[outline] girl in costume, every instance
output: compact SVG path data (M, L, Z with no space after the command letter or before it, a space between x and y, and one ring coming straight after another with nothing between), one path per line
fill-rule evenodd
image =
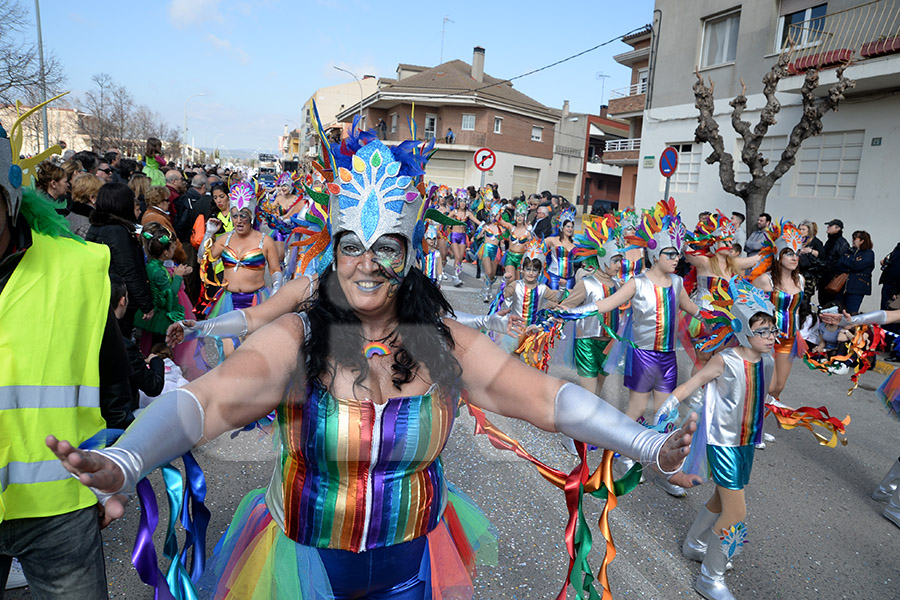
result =
M629 245L622 260L622 270L619 278L623 283L635 276L641 273L647 268L645 249L641 246ZM626 238L633 236L637 230L641 227L641 217L633 207L629 207L624 210L615 212L614 215L621 228L623 229L623 233Z
M525 334L534 331L541 321L540 310L557 307L557 301L555 296L547 285L540 283L540 279L543 274L543 260L545 256L545 248L541 242L534 240L527 247L522 260L522 278L507 286L504 290L504 310L502 314L511 314L516 317L516 321L521 320L521 324L514 328L519 330L520 336L518 341L517 348L521 346Z
M451 306L413 265L413 249L421 242L421 198L413 178L421 176L425 158L405 156L396 161L393 154L407 151L353 135L331 149L336 181L326 197L335 267L324 270L316 298L301 312L283 316L251 336L220 368L151 404L113 447L88 453L51 438L48 444L71 472L105 492L130 492L144 473L199 444L275 410L283 444L270 487L248 494L209 563L204 581L215 598L245 598L257 594L270 598L374 598L414 600L436 597L472 598L472 586L461 558L473 556L465 538L450 533L461 530L458 515L465 500L448 489L440 456L452 426L461 388L466 388L471 405L506 415L653 463L666 473L679 469L691 435L665 435L641 427L592 394L526 366L502 352L484 336L446 317ZM120 495L107 500L107 510L122 510Z
M562 213L559 219L560 226L558 236L548 237L545 241L548 251L547 276L550 289L555 290L570 290L575 284L574 272L575 268L575 258L574 223L575 213L573 208Z
M683 251L685 230L672 200L668 202L660 201L654 210L645 212L641 225L630 242L647 247L651 265L650 269L630 279L619 287L618 291L606 298L569 311L577 314L608 313L630 302L632 317L630 338L634 346L629 348L626 357L624 384L630 391L626 415L635 420L642 417L652 396L654 413L677 385L676 335L679 309L693 316L699 315L700 309L687 295L681 277L673 274ZM683 496L687 493L682 488L660 480L655 480L666 492L676 496ZM634 465L629 459L623 457L621 464L627 471Z
M299 178L296 173L282 172L277 181L272 195L259 203L258 208L259 215L271 230L269 234L275 242L275 246L278 252L279 262L283 262L285 254L285 243L293 227L290 223L290 217L303 211L306 206L304 197L296 192L296 188Z
M271 295L265 285L265 270L268 269L273 281L272 293L276 293L281 286L282 276L276 248L272 239L252 228L258 192L251 183L241 182L233 186L229 192L230 214L233 230L212 242L212 238L219 225L214 218L207 225L207 235L201 245L205 249L201 270L206 263L220 259L224 268L224 283L204 313L207 317L213 317L238 309L243 309L261 303ZM223 348L226 355L237 341L231 339Z
M521 262L526 250L526 245L535 237L526 222L528 208L527 203L521 201L516 203L513 225L508 228L509 236L509 246L504 259L505 277L507 286L521 278Z
M565 310L589 303L595 303L614 294L618 289L618 277L624 252L624 243L615 233L615 219L610 214L602 218L594 217L584 221L584 233L576 237L578 256L583 256L582 267L587 275L577 281L568 297L560 305ZM608 374L604 367L607 356L607 347L612 339L610 332L617 333L622 319L622 309L618 308L601 315L588 316L576 322L575 346L574 354L576 370L580 385L591 392L599 395Z
M454 286L461 286L462 282L460 276L462 269L462 262L465 257L468 240L467 239L467 224L471 222L478 226L482 224L469 208L468 192L465 190L461 190L456 206L449 214L450 217L464 224L450 227L450 251L454 259L454 275L451 281Z
M747 534L745 488L749 482L756 444L761 442L767 387L771 381L775 367L771 354L779 329L775 326L774 309L766 294L748 283L734 278L729 283L731 305L719 309L725 337L733 337L739 344L715 355L689 380L676 388L658 413L659 421L674 421L678 415L677 405L703 386L707 386L701 411L701 420L689 463L697 456L698 463L706 462L709 471L696 474L710 476L715 483L715 491L695 518L681 547L686 558L703 562L693 587L704 597L711 600L734 600L724 578L727 563L741 552Z
M153 340L150 344L144 343L148 349L154 344L163 341L168 327L172 324L185 318L185 308L179 303L179 292L182 287L182 278L191 272L191 267L181 264L176 265L171 275L164 265L164 261L172 261L176 250L175 235L159 223L151 222L143 229L141 236L148 259L146 270L153 302L152 316L145 318L144 312L139 309L134 318L134 326L146 332L146 336Z
M767 234L774 249L775 256L768 273L757 278L753 282L755 286L770 294L770 299L775 308L776 325L779 331L778 338L775 348L775 374L768 391L773 397L778 398L784 389L795 357L806 353L806 345L799 333L799 309L803 300L804 280L799 271L799 251L802 247L803 239L799 231L792 223L783 221L780 226L773 226Z
M500 247L502 234L505 230L501 225L500 215L502 207L497 203L490 207L490 220L482 225L477 235L481 237L483 241L478 251L478 256L482 263L482 273L484 280L483 302L488 303L493 299L493 287L501 255Z
M730 218L718 210L716 216L700 221L693 234L689 234L689 248L686 252L686 259L696 270L696 287L691 298L703 309L712 309L715 302L724 300L716 293L733 277L739 275L761 263L761 259L757 257L735 257L732 250L736 229ZM698 349L694 370L696 373L715 353L725 349L722 339L710 338L709 331L702 328L696 338ZM752 272L750 279L755 278Z

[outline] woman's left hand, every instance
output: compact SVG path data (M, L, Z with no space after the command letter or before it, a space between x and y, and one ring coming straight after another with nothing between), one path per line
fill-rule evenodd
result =
M690 417L678 431L667 439L660 451L658 461L661 468L665 471L671 472L679 468L689 453L693 434L697 428L697 415L693 413Z

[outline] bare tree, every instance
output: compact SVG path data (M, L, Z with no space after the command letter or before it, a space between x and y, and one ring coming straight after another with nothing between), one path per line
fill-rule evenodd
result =
M129 123L131 119L134 108L134 101L132 96L128 90L123 86L115 84L111 87L110 94L110 105L109 116L111 132L110 139L110 145L117 147L121 147L129 137L130 131Z
M0 104L14 104L15 99L33 101L41 96L42 83L46 85L48 97L57 94L66 79L60 62L54 54L44 51L44 68L42 73L39 57L39 50L37 44L30 41L30 36L32 24L25 10L17 0L0 0Z
M112 96L117 85L109 74L103 73L93 75L91 79L96 85L95 89L87 91L79 104L82 110L89 115L84 121L85 130L89 137L92 148L96 151L101 151L108 146L113 129L112 121L113 103Z
M742 81L742 92L728 104L732 107L731 120L732 126L742 139L741 161L749 167L750 180L738 182L735 178L734 159L726 150L714 113L714 83L710 80L708 87L699 73L693 86L695 105L699 112L695 141L710 144L712 151L706 159L707 164L719 163L719 179L725 191L744 200L748 232L761 213L765 211L767 195L773 186L796 162L796 155L805 139L819 134L823 130L822 118L828 111L837 110L846 90L855 86L855 82L844 77L845 64L836 69L837 81L830 87L825 97L817 98L813 92L819 85L819 72L814 69L808 70L800 92L802 100L802 115L789 136L788 143L775 167L766 173L765 168L769 162L758 149L782 106L775 95L778 82L789 74L788 67L791 53L785 51L762 80L766 103L761 111L758 123L751 128L751 123L741 119L747 104L746 85Z

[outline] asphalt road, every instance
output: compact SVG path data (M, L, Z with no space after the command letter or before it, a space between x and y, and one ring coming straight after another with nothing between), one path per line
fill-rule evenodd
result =
M833 416L852 418L847 433L848 444L831 449L819 445L807 430L780 431L770 416L764 426L777 440L756 453L752 479L747 492L749 542L725 578L737 598L787 599L852 598L876 600L900 598L900 530L880 515L883 506L868 497L897 456L900 422L888 415L873 391L885 377L873 371L862 376L859 388L848 398L849 379L815 373L797 362L782 399L790 405L827 406ZM567 563L563 539L566 514L563 494L543 480L530 465L492 448L483 436L473 437L474 421L461 414L444 454L447 477L479 504L499 530L499 564L480 568L475 583L476 599L552 599L560 591ZM622 498L610 518L617 554L608 571L614 598L700 598L691 588L700 564L681 557L680 544L695 514L712 492L708 483L689 491L687 498L673 499L649 482ZM210 552L244 494L268 483L273 464L272 440L255 435L224 436L194 453L207 475L209 492L207 503L212 512L208 544ZM152 591L141 583L129 561L140 513L133 502L125 517L103 532L111 599L152 599ZM519 422L496 417L495 422L544 462L568 470L574 466L573 459L562 450L556 437ZM469 275L474 271L467 265L463 288L444 288L454 307L470 312L483 311L480 282ZM604 547L596 526L602 504L589 497L586 507L596 543L590 560L596 574ZM612 375L605 384L604 397L621 407L626 399L620 376ZM160 476L151 476L161 507L161 524L167 517ZM5 597L16 600L30 597L27 591L15 591ZM690 371L685 356L678 361L682 374ZM162 548L162 525L155 536L157 549Z

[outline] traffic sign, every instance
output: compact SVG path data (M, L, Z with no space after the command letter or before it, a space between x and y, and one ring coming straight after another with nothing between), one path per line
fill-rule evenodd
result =
M662 153L659 160L659 168L660 172L664 177L668 178L676 171L678 163L678 152L674 147L668 146Z
M496 156L494 152L487 148L479 148L474 155L474 161L476 168L484 172L493 169L496 163Z

